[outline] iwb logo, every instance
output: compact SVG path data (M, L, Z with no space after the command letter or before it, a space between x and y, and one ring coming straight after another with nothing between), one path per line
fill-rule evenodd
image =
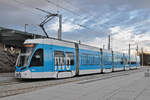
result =
M69 70L70 70L71 66L70 68L71 61L70 57L66 57L66 69Z
M64 57L55 57L55 70L65 70L66 69L66 70L70 70L70 59L69 58L66 58L66 60L64 59ZM65 61L66 61L66 64L65 64ZM65 66L66 65L66 66Z

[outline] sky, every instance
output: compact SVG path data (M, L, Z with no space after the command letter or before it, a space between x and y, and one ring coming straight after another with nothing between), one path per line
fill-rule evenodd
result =
M32 32L38 34L44 35L44 34L38 25L42 22L47 14L36 9L37 8L43 9L52 13L57 13L62 15L62 38L66 40L77 41L81 40L81 43L90 45L98 47L103 47L106 49L108 46L108 35L112 36L111 37L111 48L117 51L128 52L128 45L130 42L132 51L134 54L138 43L139 50L143 47L145 51L150 51L150 12L150 0L0 0L0 26L5 27L16 29L24 31L24 25L27 24L27 31ZM53 37L57 37L58 27L58 19L57 17L48 22L45 26L46 30L49 36Z

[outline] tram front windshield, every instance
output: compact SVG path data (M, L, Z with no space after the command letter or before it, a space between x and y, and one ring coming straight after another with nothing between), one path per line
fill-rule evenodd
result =
M32 54L33 51L35 47L35 45L31 45L33 46L29 45L28 46L26 45L23 50L22 50L20 55L18 57L17 61L16 66L21 67L27 67L29 59Z

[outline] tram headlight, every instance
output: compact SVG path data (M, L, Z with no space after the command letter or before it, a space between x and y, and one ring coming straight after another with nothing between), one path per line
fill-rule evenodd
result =
M16 78L21 78L21 73L16 73L15 77L16 75Z

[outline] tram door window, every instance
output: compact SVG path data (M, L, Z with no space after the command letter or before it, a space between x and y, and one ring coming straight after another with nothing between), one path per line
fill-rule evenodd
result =
M125 58L121 57L120 64L124 65L122 64L124 64L124 59Z
M127 61L128 62L126 57L125 56L123 62L126 66L127 65Z
M55 54L55 66L64 66L64 56L65 58L64 53L63 51L55 51L54 56Z
M68 52L66 54L66 61L67 59L66 64L67 65L74 65L74 53Z
M74 53L70 52L66 52L66 69L69 70L72 68L70 67L74 65Z
M43 54L43 49L40 49L36 50L32 58L30 65L30 67L35 66L43 66L44 65Z
M57 69L61 70L64 70L65 61L64 60L65 56L63 51L56 51L54 52L55 60L55 70L59 70Z

